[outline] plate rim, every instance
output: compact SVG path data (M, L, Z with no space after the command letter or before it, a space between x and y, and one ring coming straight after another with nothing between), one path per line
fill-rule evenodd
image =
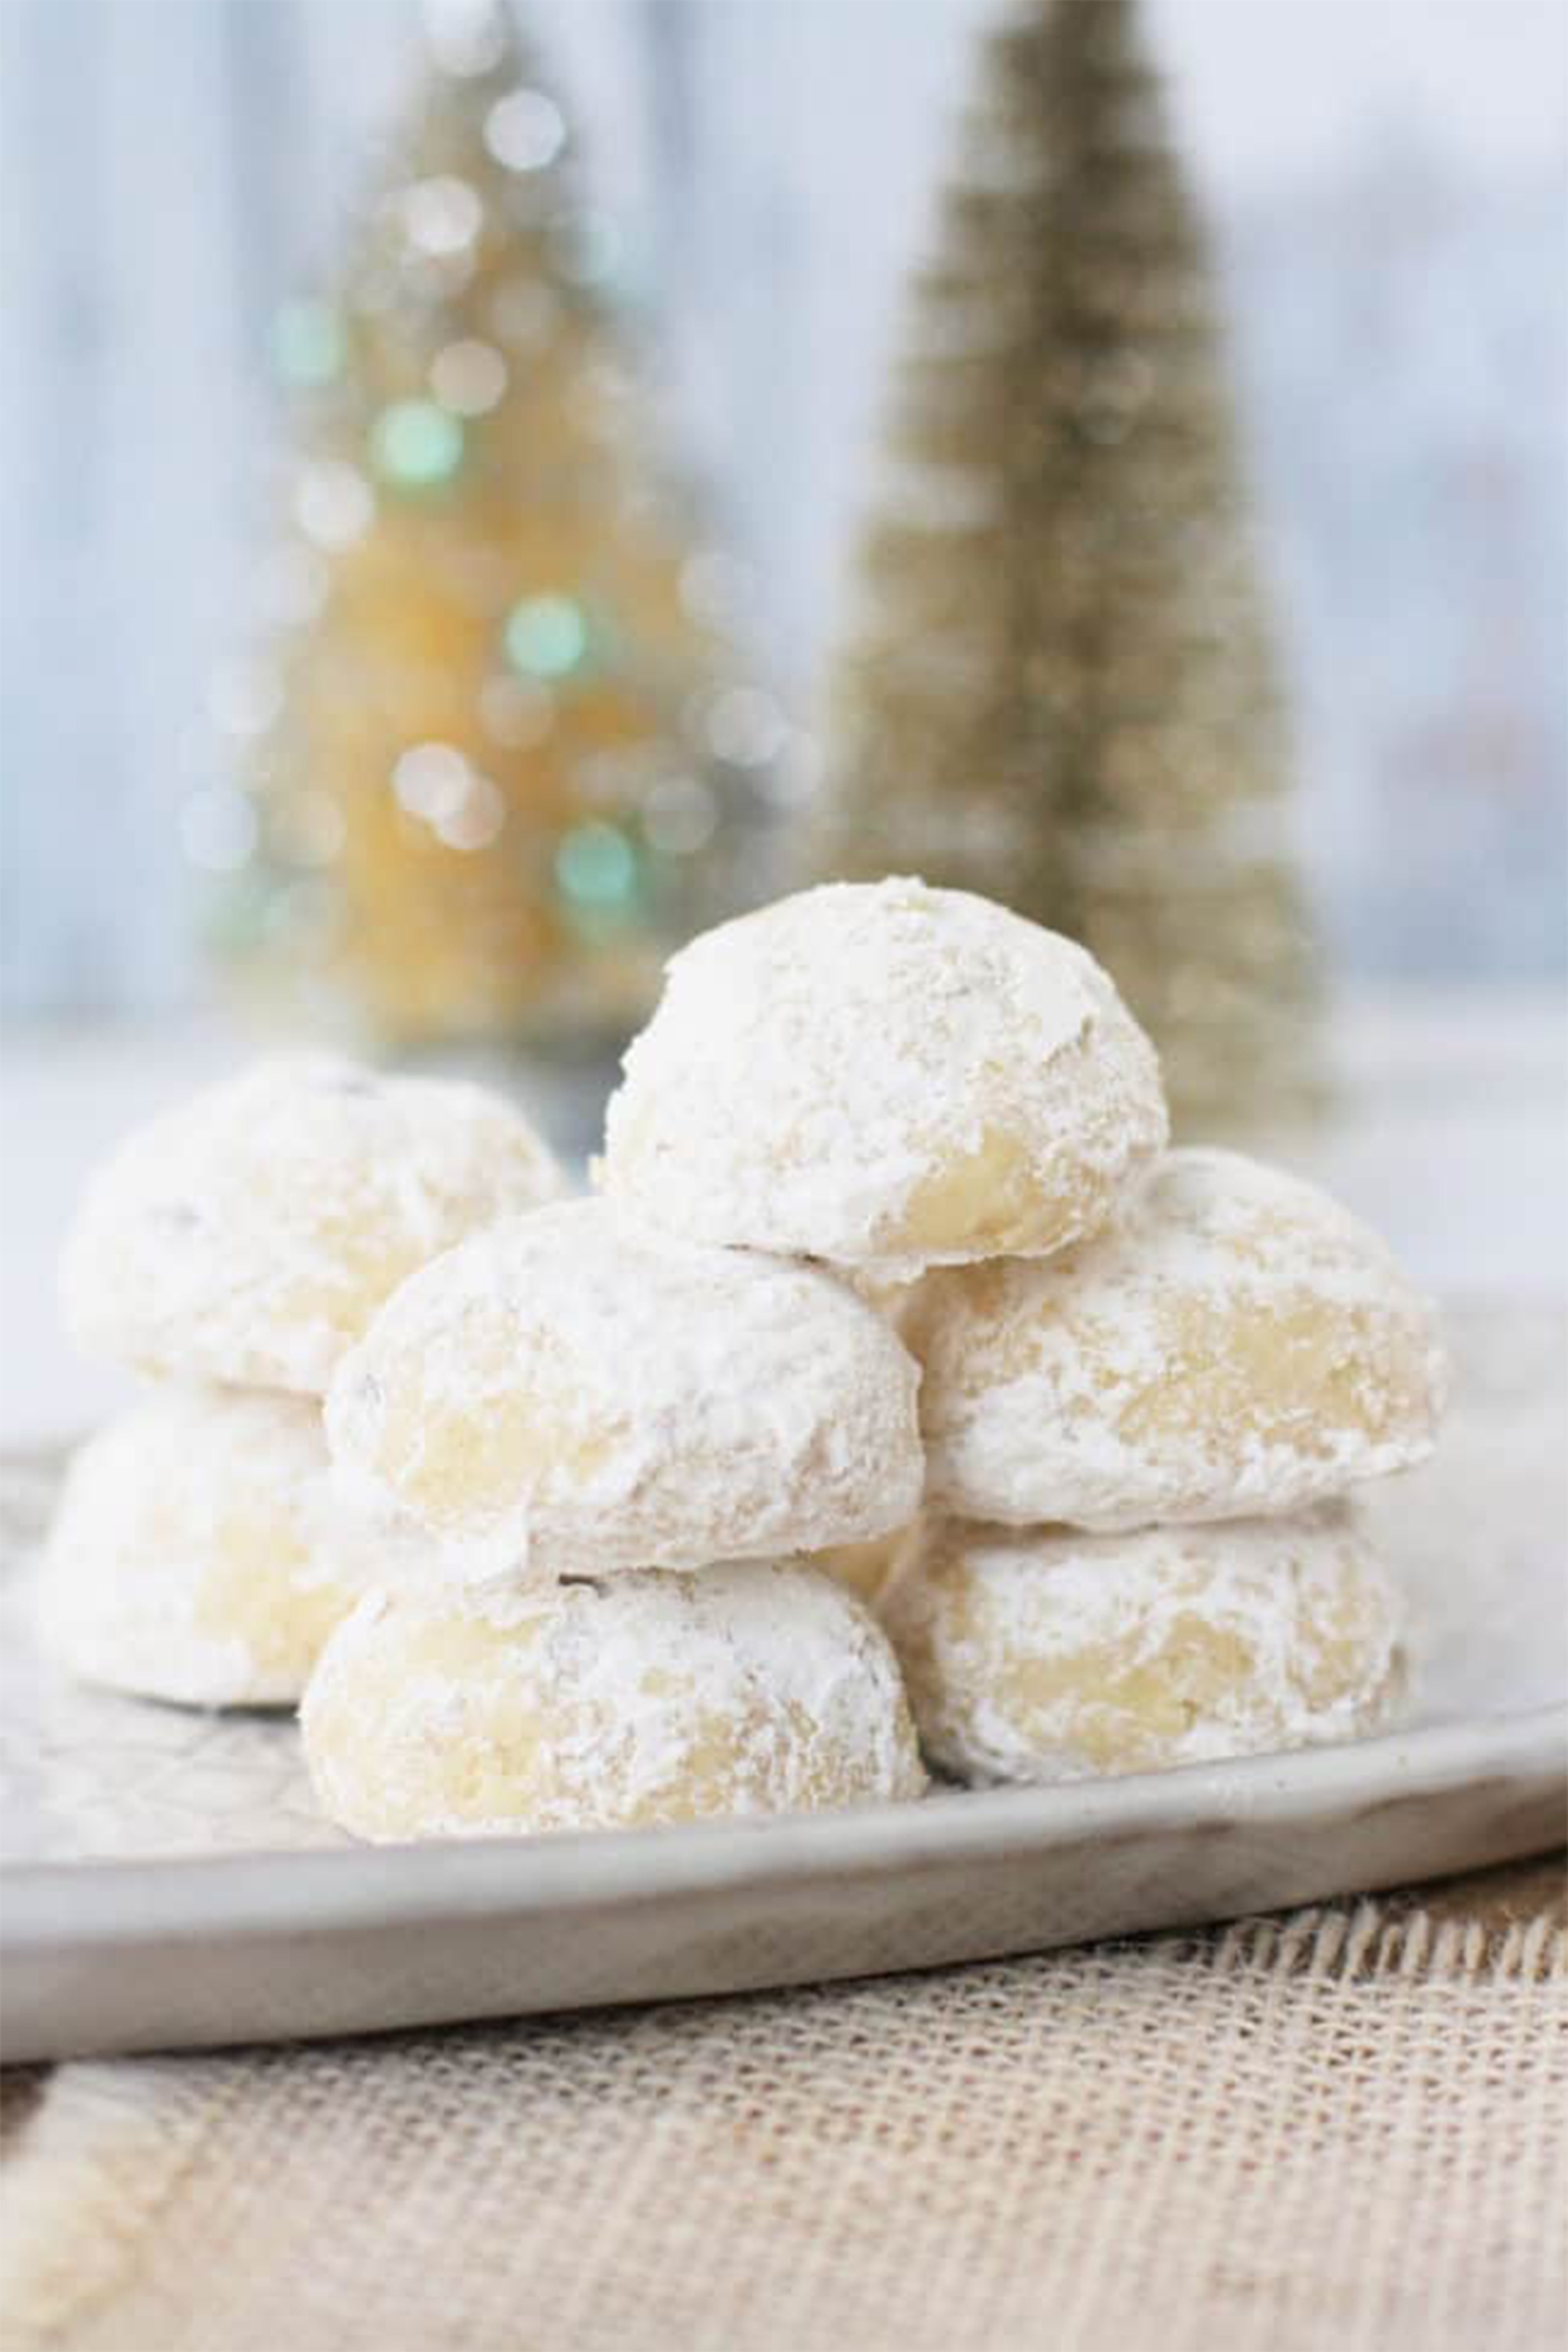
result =
M1368 1739L1137 1775L979 1790L942 1790L921 1801L850 1808L830 1813L734 1819L656 1828L57 1862L0 1864L0 1962L59 1949L306 1933L328 1935L376 1927L558 1912L729 1888L771 1887L932 1867L968 1857L1037 1854L1075 1845L1240 1825L1280 1833L1310 1822L1513 1781L1542 1796L1556 1783L1568 1809L1568 1698L1394 1730Z

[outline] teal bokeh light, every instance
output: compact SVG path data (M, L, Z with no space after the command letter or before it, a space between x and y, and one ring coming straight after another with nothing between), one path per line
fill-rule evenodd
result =
M372 431L372 450L376 470L386 481L398 488L421 489L437 486L453 477L462 460L465 431L459 420L432 400L410 399L393 403L379 413Z
M563 897L576 911L590 916L612 917L631 908L638 894L637 859L632 844L619 828L603 821L590 821L575 827L562 837L555 856L555 877Z
M273 362L279 378L292 389L316 389L330 384L341 374L347 356L347 340L341 316L334 306L322 300L303 299L284 303L274 315L271 339Z
M529 677L545 680L564 677L580 666L588 650L588 625L581 607L568 596L550 594L524 600L513 609L505 625L504 639L507 658L517 671Z

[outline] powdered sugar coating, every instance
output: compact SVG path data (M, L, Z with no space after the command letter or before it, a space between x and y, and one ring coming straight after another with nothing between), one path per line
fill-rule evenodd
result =
M525 1119L507 1103L471 1084L382 1076L330 1056L267 1058L130 1135L90 1183L67 1244L62 1277L66 1321L82 1347L151 1372L322 1395L339 1359L404 1276L473 1229L558 1196L564 1184L552 1156Z
M861 1608L826 1578L788 1564L751 1563L682 1575L660 1573L516 1588L502 1594L376 1597L366 1601L330 1641L305 1696L301 1723L317 1799L329 1818L361 1836L378 1840L654 1825L708 1817L804 1811L920 1795L925 1784L897 1669L885 1639Z
M154 1393L100 1431L75 1457L66 1479L38 1594L47 1645L82 1680L200 1706L295 1704L327 1636L369 1586L418 1573L428 1547L407 1528L366 1522L335 1491L317 1404L278 1393L175 1387Z
M980 1782L1042 1781L1163 1768L1352 1738L1381 1727L1398 1693L1399 1603L1384 1569L1341 1504L1290 1517L1100 1537L1057 1529L1022 1532L949 1522L934 1526L882 1604L927 1754L960 1777Z
M1229 1151L1182 1149L1169 1153L1106 1233L1045 1264L1011 1261L931 1276L899 1328L924 1367L921 1413L929 1452L928 1500L956 1515L1015 1525L1057 1522L1103 1530L1288 1511L1427 1457L1443 1401L1446 1374L1430 1306L1409 1287L1379 1238L1313 1185Z
M659 1227L689 1239L843 1261L892 1275L998 1253L1048 1253L1099 1227L1125 1182L1166 1140L1166 1117L1156 1057L1103 971L1080 947L979 897L899 878L873 885L833 884L802 893L699 937L671 961L662 1003L626 1056L624 1083L609 1109L600 1184Z
M515 1572L589 1574L763 1556L881 1536L913 1515L922 1479L914 1363L885 1324L827 1273L771 1258L659 1241L601 1200L567 1203L495 1227L430 1265L397 1292L337 1375L327 1409L330 1443L339 1464L447 1539L454 1569L479 1578Z

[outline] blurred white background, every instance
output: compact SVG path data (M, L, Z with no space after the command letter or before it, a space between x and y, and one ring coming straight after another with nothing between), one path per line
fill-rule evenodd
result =
M1301 839L1340 970L1355 975L1519 980L1563 969L1568 721L1561 645L1568 607L1567 13L1552 0L1155 0L1148 11L1188 153L1223 245L1239 376L1299 708ZM181 1004L197 989L177 812L220 756L199 714L212 660L247 635L273 492L267 325L284 294L332 277L339 208L409 73L413 0L0 0L0 223L6 242L5 460L0 475L6 600L4 992L12 1008L63 1013ZM903 267L917 253L989 0L528 0L518 12L578 122L595 197L616 220L687 455L732 542L762 574L777 683L807 708L869 457Z
M1568 963L1563 627L1568 616L1568 17L1557 0L1149 0L1180 134L1220 242L1241 395L1299 720L1299 833L1347 1006L1338 1034L1358 1113L1324 1143L1322 1168L1435 1285L1522 1290L1563 1284L1561 979ZM332 279L339 208L397 104L413 53L415 0L0 0L0 208L7 324L0 357L5 759L1 979L11 1030L5 1259L12 1334L0 1437L60 1428L101 1401L53 1334L48 1272L63 1212L86 1164L123 1125L234 1055L206 1013L179 812L222 756L202 703L213 662L255 628L255 567L276 502L279 418L267 368L268 325L280 298ZM904 267L918 255L989 0L527 0L517 11L577 125L595 198L616 220L682 450L728 539L761 575L774 683L807 718L870 459Z

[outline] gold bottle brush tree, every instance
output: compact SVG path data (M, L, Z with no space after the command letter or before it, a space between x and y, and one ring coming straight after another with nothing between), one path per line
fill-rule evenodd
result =
M737 567L699 535L692 511L653 464L612 227L581 196L569 125L497 7L472 6L434 17L423 89L381 180L358 209L345 276L335 293L288 304L276 320L276 357L292 413L288 536L267 561L273 638L214 682L215 713L240 748L236 775L186 814L194 856L226 870L213 924L220 953L244 980L297 1017L334 1019L393 1044L498 1040L593 1050L636 1026L671 944L766 887L770 764L781 732L778 709L748 676L739 647Z
M1215 1128L1290 1121L1315 1099L1315 953L1288 838L1289 766L1268 614L1254 560L1207 250L1141 42L1134 0L1032 0L988 42L980 89L963 123L959 165L943 197L935 255L914 280L884 483L862 542L858 612L834 669L828 705L828 778L809 851L813 872L859 876L905 869L988 893L1081 940L1108 965L1162 1051L1178 1122Z

